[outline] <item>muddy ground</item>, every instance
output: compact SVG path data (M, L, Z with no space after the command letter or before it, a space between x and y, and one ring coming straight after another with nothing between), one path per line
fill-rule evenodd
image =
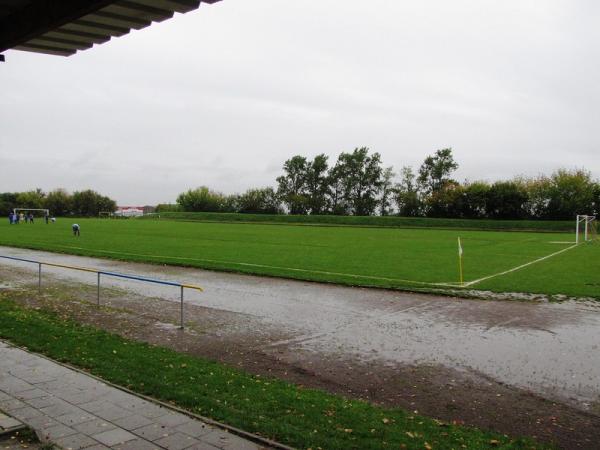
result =
M600 412L593 406L587 410L546 399L529 391L509 386L472 370L460 370L432 364L397 364L366 362L342 352L334 357L299 348L294 334L282 333L279 327L270 327L253 316L190 304L185 307L186 331L179 330L179 306L172 301L144 296L115 288L102 289L102 308L95 307L96 291L93 286L55 280L46 284L40 296L30 283L32 274L20 269L0 267L0 280L4 280L3 291L26 306L47 308L83 323L99 327L132 339L169 347L178 351L205 357L238 367L255 374L280 378L295 383L391 407L400 407L442 420L490 429L513 436L526 435L570 449L597 449L600 441Z
M443 420L491 429L515 436L527 435L568 448L599 448L600 436L600 302L583 301L566 302L474 300L340 286L205 271L189 268L143 264L1 247L0 254L203 285L204 293L185 291L186 332L179 331L179 289L107 278L102 279L102 308L96 308L96 274L43 267L43 296L30 289L37 276L37 267L22 263L0 264L0 283L25 305L49 307L69 317L133 338L235 365L256 374L267 375L388 406L398 406Z

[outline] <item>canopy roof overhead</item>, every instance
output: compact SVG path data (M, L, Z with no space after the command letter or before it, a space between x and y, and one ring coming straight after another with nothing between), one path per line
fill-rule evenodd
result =
M21 50L63 56L69 56L80 50L86 50L94 45L103 43L111 39L128 33L133 29L140 29L172 17L175 12L184 13L198 8L201 3L214 3L220 0L0 0L0 53L9 49Z

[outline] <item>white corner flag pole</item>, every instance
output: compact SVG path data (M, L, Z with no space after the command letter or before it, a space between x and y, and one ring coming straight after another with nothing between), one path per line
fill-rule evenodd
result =
M460 285L462 286L464 285L463 272L463 250L460 237L458 237L458 251L459 267Z

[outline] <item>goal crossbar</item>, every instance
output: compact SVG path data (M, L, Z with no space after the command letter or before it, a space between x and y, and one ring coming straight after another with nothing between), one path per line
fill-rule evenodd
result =
M42 211L49 215L49 209L35 208L14 208L13 211L14 214L16 214L20 211Z

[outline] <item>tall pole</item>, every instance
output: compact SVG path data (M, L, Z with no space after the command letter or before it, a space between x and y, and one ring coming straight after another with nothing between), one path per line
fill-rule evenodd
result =
M41 288L42 270L42 264L40 263L38 263L38 291L41 295Z
M180 301L181 299L180 306L180 328L184 330L184 288L182 285L180 288Z
M101 274L99 271L97 274L97 306L101 305L100 304L100 280Z

